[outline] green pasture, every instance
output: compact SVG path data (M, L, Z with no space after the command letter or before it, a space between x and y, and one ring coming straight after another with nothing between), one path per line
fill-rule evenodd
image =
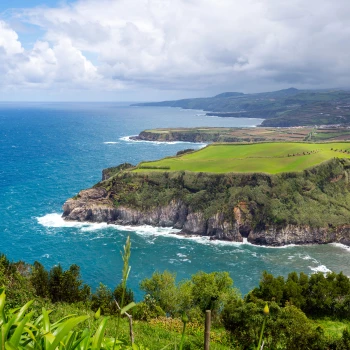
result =
M175 157L169 157L156 161L140 163L135 171L139 172L150 171L184 171L220 173L233 172L240 172L244 173L259 172L274 174L284 172L290 172L301 171L311 167L335 157L342 158L350 158L350 143L343 142L335 143L281 143L276 142L272 143L238 144L217 144L208 146L198 151Z

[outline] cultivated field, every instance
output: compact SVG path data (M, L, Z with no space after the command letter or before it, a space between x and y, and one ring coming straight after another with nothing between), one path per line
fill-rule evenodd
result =
M350 143L343 142L339 143L295 143L289 142L283 143L276 142L272 143L238 144L214 144L195 152L185 154L180 156L167 158L157 161L140 163L135 171L139 172L150 171L178 171L211 172L215 173L238 172L248 173L259 172L274 174L282 172L290 172L301 171L311 167L335 157L342 158L350 158Z

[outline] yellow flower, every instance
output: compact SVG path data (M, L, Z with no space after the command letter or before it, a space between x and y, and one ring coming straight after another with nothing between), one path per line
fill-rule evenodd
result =
M268 304L266 304L263 310L263 311L265 315L269 315L269 309Z

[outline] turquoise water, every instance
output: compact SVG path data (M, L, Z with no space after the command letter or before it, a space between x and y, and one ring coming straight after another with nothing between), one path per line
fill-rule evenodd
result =
M147 227L120 227L97 224L86 225L64 222L60 217L64 201L84 188L88 188L100 180L102 169L124 162L138 163L142 160L150 160L174 154L181 149L204 146L179 143L162 144L149 142L130 142L126 136L134 135L147 128L190 126L252 126L262 121L258 120L207 117L200 111L165 108L153 108L129 107L125 104L35 103L10 104L2 103L0 107L0 251L13 260L21 259L30 263L38 260L48 268L60 262L65 269L74 262L81 267L83 279L95 288L100 281L113 288L121 280L121 251L127 235L131 237L132 244L131 271L129 284L136 292L137 298L141 297L138 287L140 280L151 275L156 270L162 271L166 269L177 273L178 279L188 277L199 270L210 271L226 270L230 272L236 286L244 293L257 285L263 270L285 275L294 270L308 272L332 270L343 271L350 276L350 252L345 247L333 245L278 248L257 247L247 244L237 244L209 241L204 238L182 238L168 233L172 230Z

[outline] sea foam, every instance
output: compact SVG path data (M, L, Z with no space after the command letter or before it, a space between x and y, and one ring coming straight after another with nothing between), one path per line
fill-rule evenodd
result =
M313 267L309 266L310 269L315 273L320 272L324 273L331 272L330 268L329 270L325 265L320 265L316 267Z
M294 245L280 246L276 247L266 246L259 246L251 244L245 239L241 242L236 242L220 240L211 240L209 236L187 235L179 234L182 230L169 227L160 227L148 225L119 225L103 223L80 222L72 221L67 221L62 218L61 214L57 213L53 213L40 217L36 218L39 224L45 227L52 228L62 228L67 227L80 229L81 232L85 232L101 230L108 228L113 228L122 232L133 232L141 236L145 236L154 237L159 236L178 239L194 241L194 242L205 245L222 246L229 246L233 247L242 246L248 246L261 248L276 249L283 249L296 246Z

